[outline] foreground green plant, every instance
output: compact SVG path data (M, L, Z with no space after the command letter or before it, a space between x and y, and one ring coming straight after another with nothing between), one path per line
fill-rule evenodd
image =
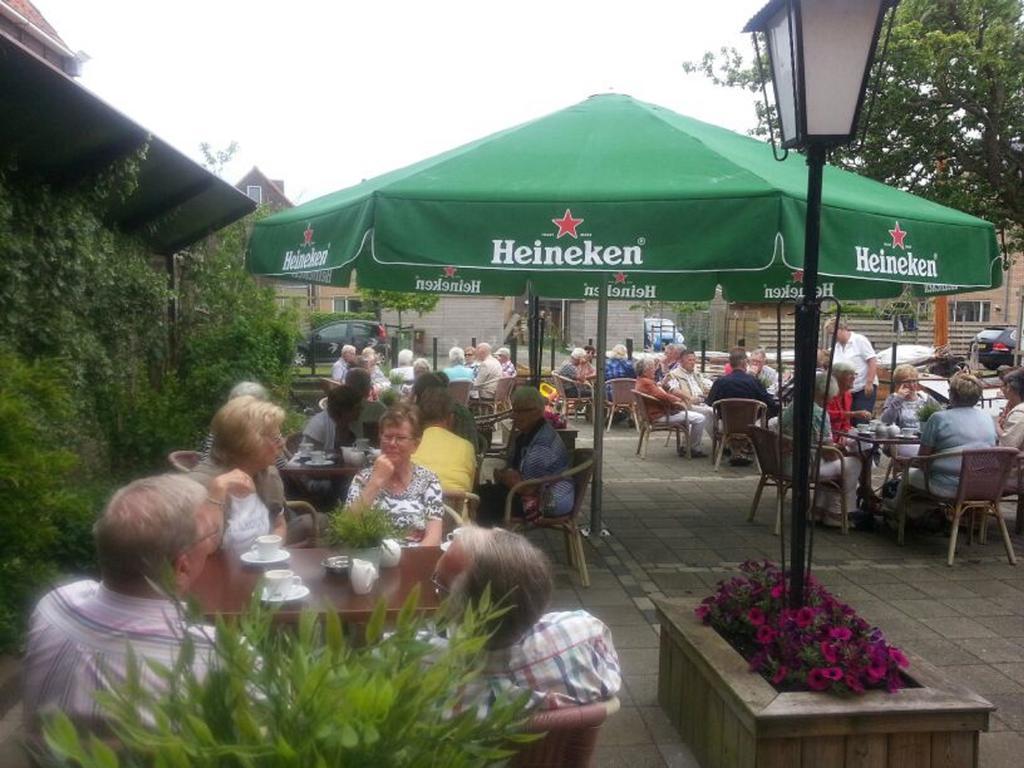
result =
M387 514L383 511L361 502L356 502L344 507L340 507L330 516L327 534L329 546L345 546L354 549L367 549L378 546L386 539L394 536L396 531Z
M509 746L536 738L522 733L526 697L497 701L486 720L477 721L471 711L452 716L462 686L480 672L489 625L502 613L487 597L447 629L448 643L431 642L424 619L417 616L418 590L414 591L398 613L394 632L384 636L385 602L379 602L366 628L366 644L358 648L348 644L336 613L303 613L296 628L283 630L272 622L272 614L255 602L239 622L217 622L214 650L215 664L203 679L196 672L194 643L186 638L182 655L174 669L150 665L167 683L167 690L156 694L140 686L140 665L133 659L125 686L99 697L119 745L116 751L94 737L84 737L62 713L45 723L46 744L62 764L94 768L193 766L197 768L229 766L311 768L330 766L442 766L452 768L487 765L510 756Z

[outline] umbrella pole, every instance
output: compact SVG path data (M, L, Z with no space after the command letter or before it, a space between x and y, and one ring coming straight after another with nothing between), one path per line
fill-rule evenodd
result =
M809 478L811 461L813 404L817 363L818 330L820 310L817 296L822 178L825 159L825 147L819 144L810 144L807 149L808 178L803 283L803 297L797 302L795 332L795 383L793 397L793 479L791 512L790 607L803 606L806 569L806 550L807 524L810 500Z
M529 347L528 354L530 370L530 382L532 387L539 387L541 382L541 349L540 326L539 300L533 289L532 280L528 286L528 319Z
M608 286L606 273L602 273L598 298L596 376L592 395L594 436L593 437L594 461L591 492L591 518L590 531L598 535L608 535L602 524L602 507L603 445L605 414L605 359L607 344Z

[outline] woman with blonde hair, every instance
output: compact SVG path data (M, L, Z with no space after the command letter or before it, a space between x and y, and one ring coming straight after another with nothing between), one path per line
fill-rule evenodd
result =
M918 414L925 405L936 405L935 401L920 388L918 371L914 366L907 364L900 364L893 370L891 392L885 401L880 419L885 424L894 424L904 429L920 430L921 426ZM899 445L897 449L897 455L902 458L918 455L918 445Z
M275 404L247 395L230 399L214 416L211 428L213 444L210 456L199 463L189 475L209 490L215 477L233 471L240 480L235 491L223 499L210 498L210 502L223 508L225 524L221 547L237 552L248 551L258 536L274 533L282 536L286 543L293 544L309 540L313 522L304 516L287 525L284 515L285 499L282 481L274 464L285 442L281 432L285 412Z
M997 443L996 425L991 415L975 407L982 395L982 384L975 376L965 373L957 373L950 379L949 408L932 414L922 427L919 455L924 456L940 453L958 453L966 449L994 447ZM930 462L928 469L928 489L938 495L955 496L958 487L962 459L955 455ZM923 469L911 468L908 473L911 486L918 488L925 488Z

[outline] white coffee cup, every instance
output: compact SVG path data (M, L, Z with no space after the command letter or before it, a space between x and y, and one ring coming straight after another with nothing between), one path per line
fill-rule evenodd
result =
M276 557L282 542L282 536L272 534L270 535L263 535L256 538L255 543L251 546L251 551L256 553L258 559L265 561L271 560Z
M313 448L313 444L307 440L303 440L299 445L297 451L297 456L301 458L309 455Z
M265 583L265 593L267 598L277 600L282 600L287 599L294 589L302 585L302 581L301 577L295 574L290 570L281 569L266 571L264 575Z
M359 559L352 559L349 570L351 583L354 593L361 595L368 594L372 589L378 577L378 573L373 564L367 561Z
M323 450L313 450L310 454L311 460L315 463L323 462L325 459L325 454Z

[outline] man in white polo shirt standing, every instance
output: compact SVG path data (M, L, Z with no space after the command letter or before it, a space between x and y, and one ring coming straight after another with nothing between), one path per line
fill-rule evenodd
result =
M837 325L834 363L844 362L852 366L855 372L852 393L852 410L857 411L863 410L874 413L877 391L877 357L872 345L864 335L853 332L842 318L837 323L834 319L825 325L825 342L828 343ZM856 424L867 420L862 418L853 418L852 423Z

